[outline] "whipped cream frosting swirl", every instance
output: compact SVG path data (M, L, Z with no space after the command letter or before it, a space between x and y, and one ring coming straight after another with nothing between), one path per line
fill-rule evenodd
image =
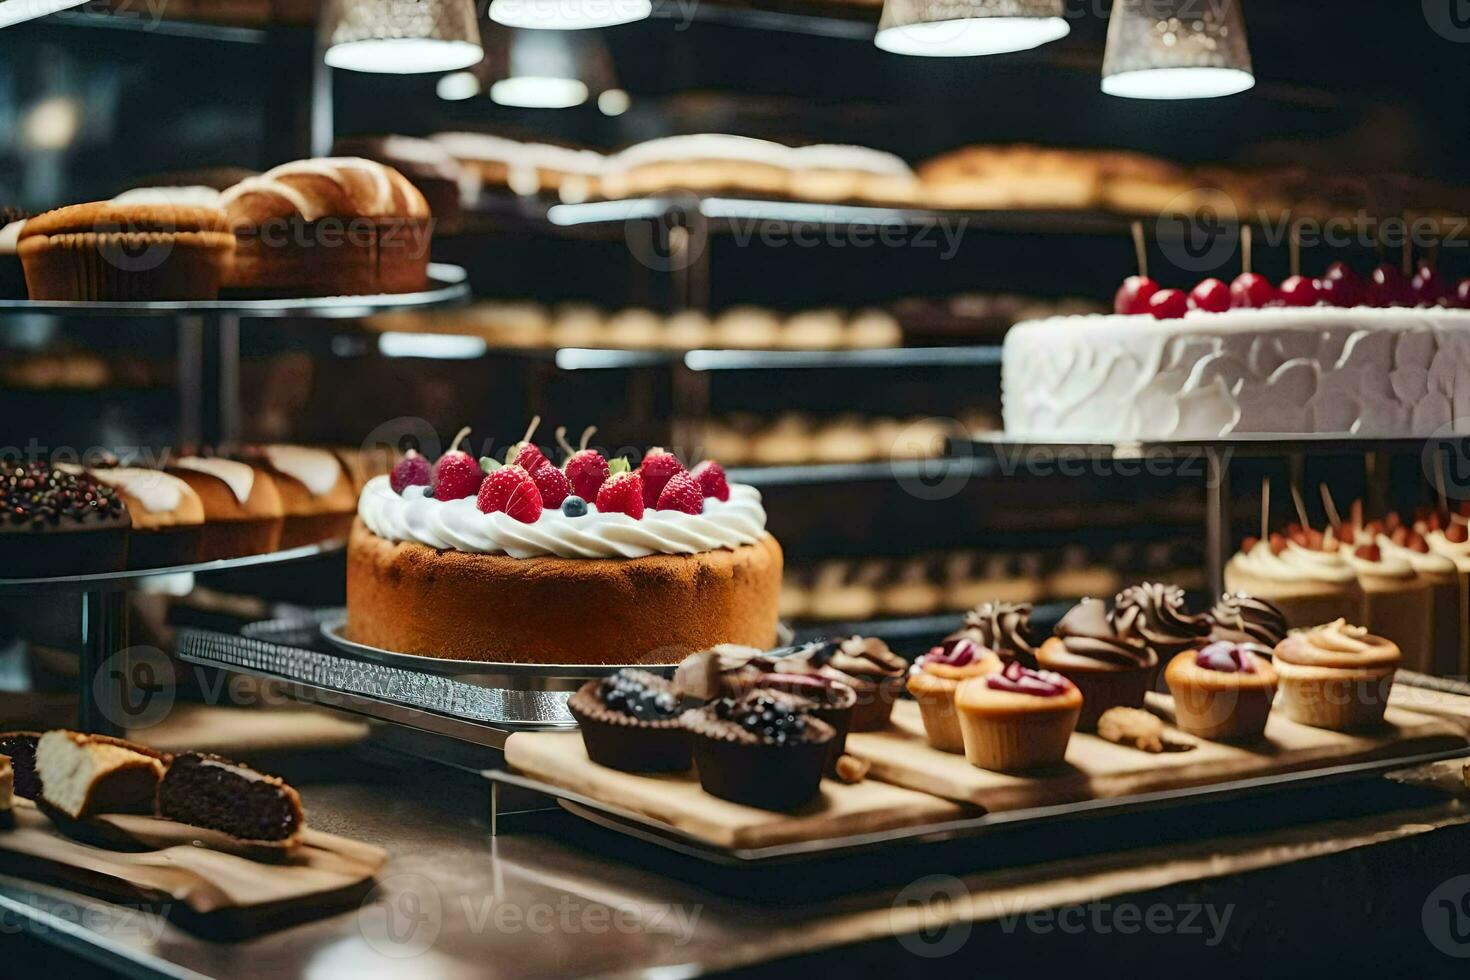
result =
M729 501L706 499L703 514L694 515L676 511L646 511L641 520L618 513L600 514L590 502L586 516L572 518L555 509L545 509L536 524L524 524L503 513L481 513L473 496L444 502L425 495L423 487L408 487L402 497L392 491L387 475L370 479L360 495L358 512L365 525L377 536L396 542L413 542L437 549L482 554L502 554L517 558L548 556L567 558L634 558L657 554L682 555L752 544L764 537L766 518L759 491L747 485L732 485Z
M1287 582L1297 582L1303 580L1344 584L1356 581L1357 573L1338 551L1314 551L1290 541L1279 555L1273 552L1269 544L1261 539L1249 551L1239 552L1229 562L1239 571L1266 579Z
M1397 665L1402 656L1397 645L1386 639L1370 634L1366 628L1348 624L1344 619L1338 620L1309 630L1295 630L1276 648L1276 659L1294 665L1354 669L1390 668Z

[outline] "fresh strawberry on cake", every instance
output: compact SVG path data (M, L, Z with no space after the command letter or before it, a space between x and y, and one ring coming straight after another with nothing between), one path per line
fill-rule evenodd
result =
M768 532L760 494L754 487L729 483L717 462L705 461L688 471L674 453L650 448L636 469L624 458L610 459L588 446L593 428L573 448L558 429L559 453L532 444L537 421L500 459L470 454L466 429L437 461L410 454L390 474L371 479L362 491L348 552L348 635L357 642L396 652L484 662L674 664L692 652L728 642L766 649L774 645L783 557L779 543Z

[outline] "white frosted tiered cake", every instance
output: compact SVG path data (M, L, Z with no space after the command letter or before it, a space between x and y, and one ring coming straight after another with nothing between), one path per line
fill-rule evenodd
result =
M1424 436L1452 431L1470 432L1470 311L1442 309L1315 308L1234 310L1222 313L1193 312L1180 319L1159 320L1147 315L1101 315L1056 317L1017 324L1005 337L1003 364L1004 427L1008 437L1036 439L1208 439L1234 434L1349 434L1384 437Z

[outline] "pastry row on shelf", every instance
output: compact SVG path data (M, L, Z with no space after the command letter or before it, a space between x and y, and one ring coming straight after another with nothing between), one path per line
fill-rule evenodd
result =
M828 145L793 147L769 141L722 134L693 134L652 139L607 156L589 149L523 142L483 133L454 132L431 137L484 186L505 188L519 195L544 195L569 203L689 192L837 203L844 202L970 210L1104 211L1127 215L1194 214L1201 208L1254 220L1335 217L1368 214L1462 215L1470 212L1470 191L1423 178L1395 174L1371 181L1358 176L1317 173L1299 166L1245 168L1220 163L1193 167L1127 150L1052 147L1024 144L963 146L911 167L896 155L865 147Z
M800 412L785 412L770 420L742 412L704 423L705 453L730 465L767 466L871 462L880 460L931 458L943 455L946 438L996 431L998 423L993 415L978 409L965 412L959 420L922 416L902 418L842 414L825 420Z
M372 331L477 335L494 348L586 348L683 350L706 349L754 349L825 350L890 348L902 344L902 331L893 316L879 309L851 311L823 309L787 314L749 305L735 306L711 318L694 310L665 316L637 306L610 313L587 303L565 303L550 307L534 302L483 301L464 308L389 312L371 317L365 322Z
M129 569L161 568L270 553L345 538L356 510L357 494L370 477L389 471L392 461L386 450L329 449L280 444L247 448L229 455L170 454L159 466L121 465L109 458L85 466L66 460L0 460L0 561L10 578L109 573Z
M1204 586L1203 568L1184 543L1163 541L1139 545L1125 542L1098 556L1081 546L1070 546L1054 554L1037 551L1010 553L964 550L902 558L842 558L786 568L780 606L782 619L803 622L859 622L876 619L913 617L963 611L987 600L1031 603L1110 595L1119 589L1128 569L1155 577L1166 577L1191 589Z

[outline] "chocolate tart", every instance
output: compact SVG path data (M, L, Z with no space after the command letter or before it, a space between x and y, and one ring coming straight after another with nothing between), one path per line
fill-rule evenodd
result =
M123 570L127 562L131 516L120 494L82 474L70 472L40 461L20 462L0 462L0 570L0 576L17 578L105 573Z
M646 671L625 669L609 677L587 682L568 699L568 708L579 725L588 756L598 764L625 771L644 772L674 772L687 770L691 763L690 735L681 724L673 687L668 681Z
M211 754L185 752L172 760L157 789L157 815L166 819L218 831L242 840L273 842L288 846L298 840L305 824L300 798L295 789L276 777L263 774L249 767Z
M832 727L835 733L829 747L826 771L830 774L834 772L838 759L844 754L846 741L858 697L850 686L826 677L784 673L767 673L756 676L753 687L778 691L805 699L813 703L811 714Z
M723 698L707 706L687 712L681 718L686 729L694 735L693 755L703 789L712 795L740 804L778 811L794 810L810 801L819 794L822 773L835 730L813 713L815 705L806 699L768 689L756 689L738 698Z
M881 639L874 637L851 636L822 642L795 656L804 657L816 673L852 687L857 695L851 726L852 731L862 732L878 730L887 726L894 703L899 697L909 665L905 659L893 653Z

